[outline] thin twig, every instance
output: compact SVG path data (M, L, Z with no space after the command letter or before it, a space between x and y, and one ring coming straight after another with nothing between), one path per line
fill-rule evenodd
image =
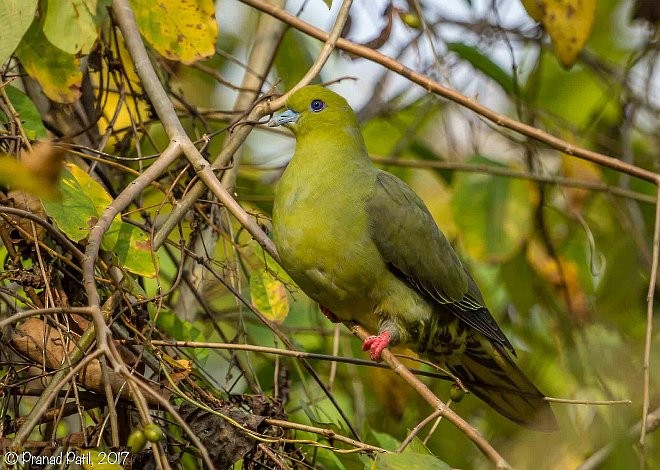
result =
M335 324L334 327L332 349L332 356L338 356L339 345L341 330L341 324ZM337 361L332 361L330 367L328 382L328 387L331 392L333 389L335 379L337 370Z
M258 97L264 82L271 68L285 32L284 24L278 21L269 15L261 14L256 29L257 33L253 40L254 44L251 51L241 86L241 90L234 104L234 111L249 109ZM242 151L237 151L233 157L233 165L222 175L222 182L229 192L233 192L238 171L242 158ZM280 7L284 6L286 0L274 0L273 4Z
M508 463L491 445L478 431L452 410L443 402L424 384L418 379L386 348L382 353L382 359L389 365L391 369L412 387L428 403L444 417L453 424L467 436L498 469L510 469L512 468ZM363 341L367 339L370 335L364 328L355 323L345 323L351 332Z
M544 397L545 401L556 403L571 404L579 405L598 406L625 405L632 404L632 401L628 399L614 400L585 400L569 399L548 397Z
M152 340L148 343L154 346L166 346L180 348L197 348L216 349L237 350L291 357L330 361L336 363L344 363L377 368L390 368L386 365L378 363L373 361L351 357L313 353L295 350L274 348L249 344L185 341ZM416 369L410 369L413 374L442 380L455 381L452 377L444 374ZM131 340L126 341L120 341L124 344L136 344Z
M280 427L298 430L320 435L326 438L330 441L336 440L350 445L362 450L381 453L387 453L385 449L367 444L344 436L337 433L330 429L321 428L277 419L267 418L263 421L267 424Z
M168 412L187 435L200 453L204 462L209 469L215 468L206 448L197 436L169 402L154 390L149 387L145 384L139 381L135 381L135 386L141 388L143 392L151 396L153 400L157 402Z
M609 185L605 183L551 175L544 175L491 165L472 164L461 162L393 159L373 156L371 158L374 163L401 167L442 169L481 173L553 184L608 193L618 197L628 198L652 204L656 201L655 197L632 190Z
M437 418L441 418L443 413L439 410L435 410L435 411L419 423L413 428L405 439L396 451L396 453L402 453L405 449L419 432L430 422Z
M22 425L16 433L10 447L21 448L34 429L39 423L43 414L48 410L53 400L59 396L57 392L69 382L77 374L92 361L104 352L98 349L88 355L84 356L82 352L79 355L81 360L71 369L66 373L67 368L63 368L54 375L51 381L39 398L33 409L25 419ZM89 336L90 344L93 339L93 332ZM72 359L76 351L81 351L77 347L72 355Z
M650 376L651 370L650 366L652 335L653 331L654 298L658 266L658 260L660 244L660 178L659 176L657 195L654 228L652 258L652 262L647 299L647 308L646 329L643 366L643 404L640 436L639 443L643 451L645 442L648 414L650 403Z
M91 309L88 307L50 307L52 308L37 309L22 311L14 314L4 319L0 320L0 331L6 326L10 324L15 323L25 318L35 316L52 315L66 313L70 314L91 315Z
M11 214L37 223L43 227L61 244L79 260L84 259L84 254L67 238L54 226L39 216L30 212L21 209L4 206L0 206L0 213Z
M576 470L594 470L602 467L605 460L613 450L614 446L611 442L595 452L580 465ZM628 434L631 439L634 439L637 434L643 432L647 434L654 431L660 427L660 408L657 408L647 415L647 420L644 428L642 428L642 421L638 422L629 429Z

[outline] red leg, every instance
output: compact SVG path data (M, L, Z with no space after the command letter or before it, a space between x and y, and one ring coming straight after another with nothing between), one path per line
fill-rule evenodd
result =
M324 314L323 315L327 318L333 323L339 323L341 322L337 317L331 310L324 306L319 304L320 311Z
M362 349L364 351L370 350L370 358L374 361L380 362L382 360L381 356L382 352L388 345L391 339L390 333L386 331L382 331L378 336L371 336L366 339L363 344Z

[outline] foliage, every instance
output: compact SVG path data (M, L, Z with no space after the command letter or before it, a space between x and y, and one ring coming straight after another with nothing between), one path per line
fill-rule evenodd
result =
M313 65L321 47L309 33L270 18L256 7L285 2L190 0L186 1L10 0L0 3L0 126L0 241L1 408L7 417L0 428L1 448L63 446L92 449L95 465L107 449L131 450L131 465L203 468L208 462L236 468L482 468L489 463L464 433L443 419L415 428L435 410L391 371L372 366L347 328L332 325L263 248L247 222L240 223L208 182L215 176L261 229L268 231L274 185L291 151L291 137L252 122L253 113L276 93L292 88ZM656 175L660 142L657 24L640 7L629 21L630 2L619 0L529 0L519 0L451 2L453 11L438 1L355 1L342 36L370 52L335 52L317 80L341 80L332 87L347 97L358 113L370 153L381 166L407 181L418 192L475 277L495 318L518 351L518 364L547 395L581 402L553 404L562 431L542 436L507 422L470 394L450 406L517 468L595 468L602 457L605 468L628 468L660 459L658 362L660 353L657 318L647 318L647 293L657 248L654 244L656 186L630 173ZM499 114L476 113L414 85L410 69L448 86ZM171 105L186 134L214 168L214 174L183 150L162 110ZM299 17L326 30L342 2L311 0ZM404 364L434 377L420 378L445 402L457 394L435 369L409 358ZM135 58L135 43L145 42L159 81L143 83L145 64ZM612 155L620 165L599 165L573 157L577 148ZM651 408L644 448L637 447L645 393ZM377 66L376 50L396 59L401 76ZM140 33L127 36L120 11L133 11ZM503 129L504 117L529 125L523 134ZM538 141L544 131L564 140L553 147ZM643 363L650 361L650 384L645 385ZM226 149L248 137L238 151ZM75 378L62 381L78 363ZM166 103L153 91L163 87ZM403 453L394 452L411 436Z

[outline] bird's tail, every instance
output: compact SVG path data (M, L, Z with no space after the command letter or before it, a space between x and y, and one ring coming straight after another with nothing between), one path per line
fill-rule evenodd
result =
M538 431L549 432L556 431L558 427L555 417L548 402L544 400L544 396L529 379L525 376L502 346L494 344L482 338L477 344L469 344L465 352L449 359L446 363L447 368L462 381L464 386L471 392L484 401L502 415L521 425Z

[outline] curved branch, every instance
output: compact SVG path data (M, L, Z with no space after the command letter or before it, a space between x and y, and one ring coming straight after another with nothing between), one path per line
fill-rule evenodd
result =
M88 307L51 307L53 308L48 308L28 310L19 312L12 315L7 318L0 320L0 331L9 324L17 322L25 318L28 318L34 316L52 315L64 313L83 315L91 315L91 309Z

